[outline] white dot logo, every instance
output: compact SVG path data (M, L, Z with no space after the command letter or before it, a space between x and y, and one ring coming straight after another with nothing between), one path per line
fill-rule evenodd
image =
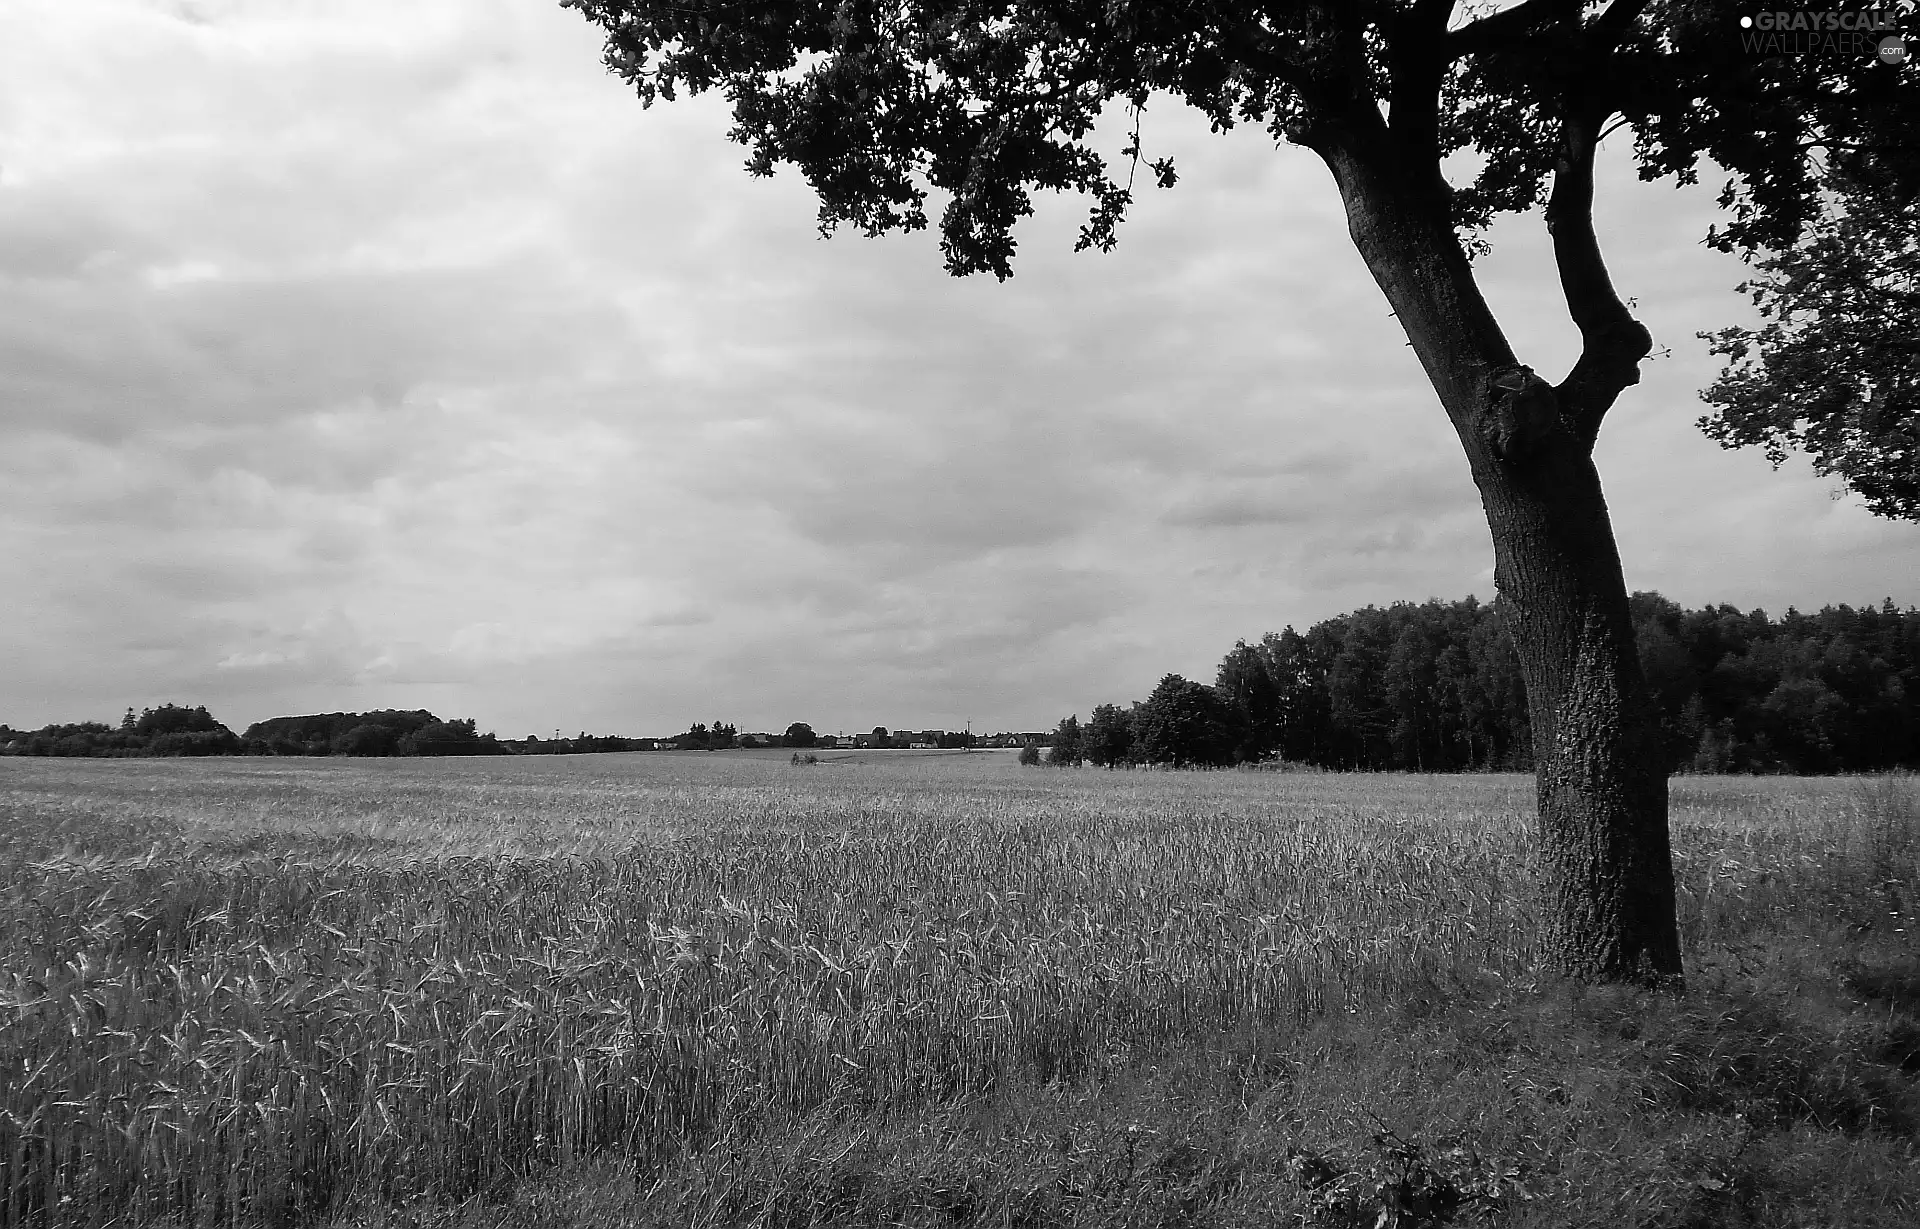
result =
M1744 28L1752 28L1754 23L1752 16L1743 16L1740 20L1740 25Z

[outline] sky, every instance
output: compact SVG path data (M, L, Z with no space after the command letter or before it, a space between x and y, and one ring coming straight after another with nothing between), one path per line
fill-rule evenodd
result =
M424 707L500 733L667 733L716 719L746 730L908 728L1038 729L1098 704L1142 698L1170 670L1207 681L1233 642L1394 600L1493 598L1491 540L1458 441L1351 244L1328 174L1310 155L1243 128L1221 136L1172 101L1148 108L1146 155L1175 157L1182 182L1143 193L1112 254L1071 252L1086 202L1043 197L1009 281L946 276L933 234L818 237L813 196L795 171L751 179L720 99L643 107L602 65L595 28L547 0L10 0L0 11L0 720L22 729L170 703L203 704L235 730L275 714ZM1612 412L1597 451L1630 588L1766 611L1920 599L1920 528L1877 520L1804 462L1720 450L1693 425L1716 367L1697 331L1750 321L1738 262L1701 247L1717 188L1638 183L1618 136L1604 152L1597 221L1616 279L1666 352ZM1575 352L1537 214L1502 222L1478 271L1523 360L1557 380Z

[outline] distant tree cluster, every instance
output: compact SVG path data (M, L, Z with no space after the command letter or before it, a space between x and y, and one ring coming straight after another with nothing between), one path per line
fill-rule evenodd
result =
M129 708L117 728L98 721L46 726L36 731L17 731L0 724L0 754L69 757L134 757L238 754L243 750L241 738L211 716L204 707L187 708L169 703L157 709L147 708L138 716Z
M443 756L521 754L546 755L651 751L659 749L704 750L786 747L816 749L836 746L836 736L817 734L807 722L794 722L783 734L742 733L731 722L696 723L684 734L666 739L580 733L573 738L528 736L518 741L497 739L493 733L481 734L472 719L443 721L427 710L382 710L363 713L341 712L272 718L255 724L239 736L210 716L204 707L189 708L168 704L136 716L130 708L118 729L99 722L52 725L31 732L0 725L0 754L49 756L260 755L307 756ZM942 735L941 746L972 746L971 735Z
M1666 745L1676 765L1704 772L1736 771L1845 772L1920 767L1920 609L1898 610L1889 599L1879 607L1829 606L1812 615L1790 610L1776 623L1759 610L1744 614L1730 606L1688 612L1656 594L1635 594L1634 605L1641 660L1660 710Z
M381 710L365 713L334 713L274 718L249 726L244 736L248 752L279 755L420 756L487 755L511 753L492 734L480 735L472 719L443 721L427 710Z
M523 741L503 743L512 752L518 754L550 755L573 754L600 754L656 750L660 741L652 738L636 738L617 735L592 735L583 731L574 737L543 739L530 733Z
M705 723L694 723L687 733L677 736L673 741L675 748L682 750L722 750L734 747L737 743L738 733L736 726L715 721L711 726Z
M878 749L907 749L919 746L928 746L940 749L971 749L981 744L981 737L968 731L933 731L890 730L883 726L875 726L870 734L856 736L854 745Z
M734 724L716 721L710 724L696 722L686 733L658 741L663 749L714 751L731 749L804 748L832 748L838 744L838 736L817 733L808 722L793 722L783 733L759 732L740 732Z
M1152 764L1180 768L1229 766L1237 761L1248 744L1245 714L1234 709L1224 690L1168 673L1145 702L1135 702L1127 711L1109 703L1098 706L1084 726L1075 715L1061 721L1049 740L1046 763L1057 766L1077 766L1085 762L1109 768L1123 765ZM1249 751L1244 758L1261 758Z
M1525 687L1498 605L1470 599L1370 607L1321 622L1299 634L1289 627L1252 645L1240 641L1223 659L1212 687L1168 674L1144 703L1099 705L1083 725L1076 715L1058 723L1045 758L1051 764L1218 766L1275 758L1341 770L1530 770L1533 760ZM1725 606L1689 611L1653 592L1631 598L1641 665L1658 711L1667 771L1820 773L1920 766L1920 611L1832 605L1811 616L1791 609L1779 620Z
M320 714L274 718L250 726L239 736L210 715L204 706L189 708L169 703L136 716L130 708L117 729L97 722L47 726L37 731L16 731L0 724L0 754L78 757L127 757L216 755L367 756L430 756L506 754L512 749L489 734L478 734L473 719L442 721L426 710Z

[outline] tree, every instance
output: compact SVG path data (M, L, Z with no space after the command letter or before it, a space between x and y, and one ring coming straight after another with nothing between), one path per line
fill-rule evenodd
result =
M875 726L871 732L872 745L876 747L886 747L890 740L890 733L885 726Z
M847 223L871 235L926 227L929 192L948 197L938 225L948 271L1010 276L1015 222L1032 212L1031 191L1075 189L1093 200L1078 246L1111 249L1143 154L1137 132L1124 150L1125 177L1094 150L1090 138L1109 103L1138 116L1155 93L1186 100L1220 129L1251 122L1321 158L1344 205L1350 236L1414 349L1465 452L1494 538L1496 581L1526 684L1537 778L1546 957L1564 973L1595 980L1658 980L1681 973L1659 723L1640 674L1623 575L1592 451L1603 420L1651 352L1652 338L1612 285L1593 223L1595 150L1616 121L1630 127L1642 173L1692 180L1703 157L1730 171L1731 220L1708 237L1722 248L1783 250L1814 214L1833 149L1873 146L1882 131L1910 131L1920 98L1868 55L1761 56L1742 46L1734 0L1527 0L1499 9L1444 0L1275 0L1266 4L1039 1L981 7L948 0L806 0L747 9L714 0L562 0L606 31L606 65L633 85L643 103L719 88L729 97L753 175L796 164L817 194L822 231ZM1557 384L1520 361L1478 287L1470 260L1495 214L1543 206L1566 309L1582 340L1581 355ZM1456 154L1478 169L1469 183L1449 183L1445 161ZM1148 162L1160 187L1177 181L1170 159Z
M1230 765L1234 759L1236 729L1231 708L1214 689L1174 674L1164 676L1133 721L1138 758L1148 763L1165 764L1176 768Z
M1102 704L1095 708L1082 732L1082 741L1085 758L1095 765L1111 769L1130 760L1134 741L1130 715L1111 704Z
M1369 606L1346 617L1328 666L1327 683L1330 716L1334 727L1337 764L1354 769L1379 770L1391 767L1394 716L1388 706L1384 679L1392 642L1392 630L1384 612Z
M1232 710L1236 728L1235 758L1242 761L1256 761L1272 755L1280 745L1279 692L1260 653L1241 640L1223 659L1217 671L1215 689Z
M1047 755L1047 763L1057 766L1079 766L1085 759L1082 743L1083 733L1076 713L1059 722Z
M1309 637L1302 637L1289 625L1280 633L1263 636L1260 649L1276 689L1278 751L1284 759L1326 765L1329 761L1328 748L1323 744L1331 726L1329 715L1330 702L1326 688L1326 666Z
M197 732L217 732L226 728L208 713L204 706L189 708L168 703L156 708L145 709L132 727L132 732L149 737L172 733ZM128 728L123 717L122 729Z
M1713 410L1699 421L1703 429L1726 448L1760 446L1777 468L1795 448L1809 453L1817 472L1839 478L1881 516L1920 521L1920 292L1920 195L1898 192L1892 185L1837 180L1836 203L1818 220L1805 242L1758 263L1759 275L1742 285L1767 323L1758 329L1736 328L1701 334L1732 366L1703 396Z
M1039 750L1036 744L1030 741L1024 743L1018 757L1018 762L1024 766L1037 766L1042 762Z
M1428 757L1434 748L1436 665L1437 650L1425 628L1411 620L1395 638L1387 659L1383 676L1384 697L1393 722L1391 737L1398 768L1425 772L1434 766Z
M477 735L476 721L470 719L458 719L450 721L434 721L424 724L397 738L396 751L403 756L448 756L483 754L498 750L496 746L484 745ZM348 753L337 739L332 748L337 753ZM355 730L348 730L346 737L354 736ZM366 714L371 718L383 714Z
M795 722L788 727L783 738L783 746L799 748L809 748L816 745L817 739L814 731L808 723Z

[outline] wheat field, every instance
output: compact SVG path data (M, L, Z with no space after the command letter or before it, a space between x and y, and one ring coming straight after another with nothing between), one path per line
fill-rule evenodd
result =
M982 1096L1003 1085L1058 1080L1226 1029L1289 1035L1330 1014L1360 1013L1413 989L1482 975L1522 980L1536 972L1528 869L1531 778L1020 769L1010 754L867 755L799 767L780 752L444 760L0 761L0 1224L277 1224L328 1211L350 1196L458 1201L593 1157L622 1156L642 1173L745 1123L788 1121L831 1103L874 1113ZM1683 777L1673 787L1683 937L1692 953L1809 910L1847 883L1916 881L1911 799L1889 782Z

